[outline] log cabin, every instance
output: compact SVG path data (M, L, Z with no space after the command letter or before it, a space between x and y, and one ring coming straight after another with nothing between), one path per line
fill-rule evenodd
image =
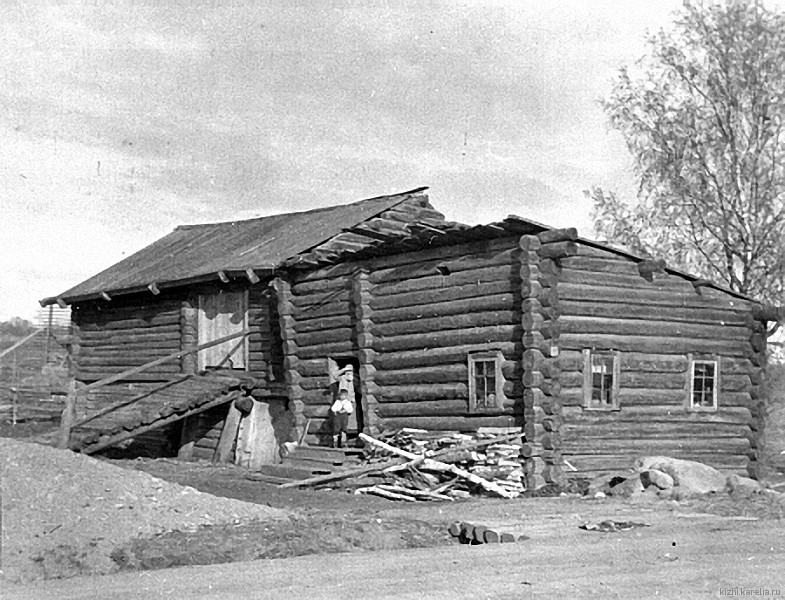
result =
M339 206L241 221L177 227L171 234L62 294L42 300L42 305L72 306L71 357L80 408L96 428L77 443L83 452L97 451L129 439L156 453L172 449L185 458L228 458L249 466L276 462L280 444L304 438L312 444L329 444L336 371L351 365L355 373L356 408L349 431L370 433L405 427L439 431L475 432L480 428L520 428L526 436L521 459L528 487L627 467L637 455L660 454L698 460L726 470L755 474L763 411L760 383L765 361L767 320L773 320L772 311L733 291L673 269L663 263L577 236L576 229L554 229L518 216L474 227L445 220L420 189Z

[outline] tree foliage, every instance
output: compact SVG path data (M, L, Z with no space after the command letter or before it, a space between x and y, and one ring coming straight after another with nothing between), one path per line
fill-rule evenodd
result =
M595 227L599 235L639 252L664 258L672 265L728 285L731 289L763 299L781 301L785 274L785 141L782 124L785 119L785 16L756 2L729 0L711 4L687 0L670 29L649 37L647 55L635 65L622 67L604 107L613 127L621 132L634 158L640 184L636 201L629 204L597 188L586 193L595 201Z
M19 317L13 317L9 320L0 322L0 336L18 337L20 338L30 334L36 329L33 323Z

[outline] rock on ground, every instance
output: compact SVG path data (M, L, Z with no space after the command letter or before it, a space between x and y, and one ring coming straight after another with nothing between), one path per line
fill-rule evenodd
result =
M205 494L193 488L169 483L140 471L119 468L111 464L69 451L0 437L0 481L2 485L2 553L0 557L0 576L15 582L90 573L103 574L117 570L118 566L109 558L113 549L135 538L176 530L192 530L204 525L218 525L284 518L289 514L283 510Z
M716 469L700 462L678 459L661 456L639 458L635 463L634 468L639 473L653 469L668 474L673 480L673 485L678 487L679 494L683 496L695 495L725 491L727 476Z
M639 473L645 488L651 485L655 486L661 490L671 489L674 485L674 479L668 474L662 471L655 469L650 469Z

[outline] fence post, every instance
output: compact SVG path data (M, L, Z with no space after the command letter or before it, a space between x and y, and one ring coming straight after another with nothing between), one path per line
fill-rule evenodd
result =
M16 387L11 388L12 394L12 425L16 425L18 420L18 391Z

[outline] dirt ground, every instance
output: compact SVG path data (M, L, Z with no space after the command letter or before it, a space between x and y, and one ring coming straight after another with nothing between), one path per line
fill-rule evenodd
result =
M133 571L98 577L43 581L20 587L0 587L3 600L63 599L68 600L246 598L316 598L325 599L368 598L428 599L487 598L502 600L533 598L713 598L731 594L722 590L736 590L736 595L755 595L743 590L758 590L760 595L785 594L785 542L783 522L759 505L760 517L720 516L703 512L708 506L704 503L632 504L615 500L583 500L573 497L502 500L485 499L443 504L392 505L378 513L381 518L394 514L424 521L460 519L475 522L507 522L527 531L529 539L520 543L473 546L453 544L436 547L327 554L150 571ZM646 527L608 533L581 530L580 523L609 519L644 523Z
M785 594L785 503L778 494L718 495L677 502L644 497L633 499L568 497L503 500L484 498L435 503L398 503L371 496L355 496L339 486L332 490L288 489L250 480L241 468L164 459L106 460L109 465L135 470L206 493L288 511L286 519L220 523L133 537L111 547L112 574L88 578L73 570L55 577L74 577L16 585L0 580L1 598L279 598L394 598L665 597L717 597L724 588L776 590ZM513 544L462 546L446 533L452 522L467 522L513 532L526 538ZM606 520L638 523L642 527L606 533L579 528Z

